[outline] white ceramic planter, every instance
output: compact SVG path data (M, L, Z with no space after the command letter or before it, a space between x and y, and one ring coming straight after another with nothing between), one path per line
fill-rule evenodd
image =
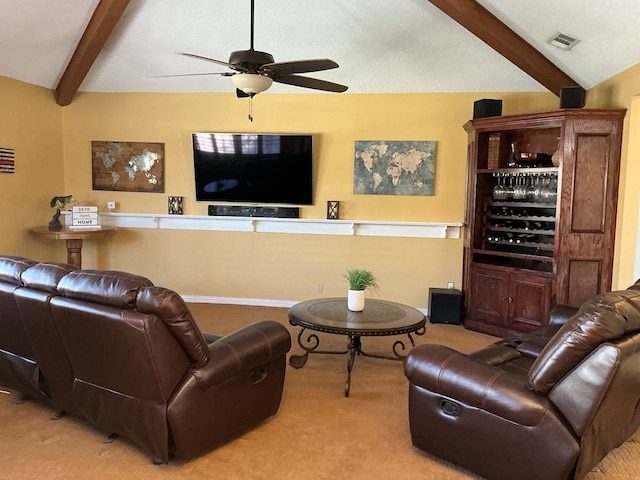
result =
M348 294L347 301L349 310L358 312L363 310L365 305L365 290L348 290Z

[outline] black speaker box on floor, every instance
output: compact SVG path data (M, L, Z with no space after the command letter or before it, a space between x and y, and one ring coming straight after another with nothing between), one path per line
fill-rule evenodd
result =
M428 301L429 318L431 323L461 324L464 310L463 303L463 295L461 291L456 289L433 288L429 288L429 303Z
M502 112L502 100L488 99L482 99L474 102L473 119L489 117L497 116L501 116Z
M569 108L583 108L585 104L585 98L586 92L582 87L577 86L573 87L565 87L561 88L560 99L560 109Z
M299 218L299 207L271 207L249 206L231 206L209 205L208 210L208 216L225 216L248 217L261 217L284 218Z

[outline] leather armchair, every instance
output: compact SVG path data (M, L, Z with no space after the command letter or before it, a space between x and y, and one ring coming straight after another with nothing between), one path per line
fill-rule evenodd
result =
M568 307L554 307L551 323L544 330L509 341L501 341L478 352L467 355L441 345L421 345L414 348L405 360L405 373L409 381L409 422L413 444L420 449L458 465L488 479L522 479L559 480L583 478L608 452L628 439L640 425L640 289L632 287L624 291L606 293L593 297L577 311Z

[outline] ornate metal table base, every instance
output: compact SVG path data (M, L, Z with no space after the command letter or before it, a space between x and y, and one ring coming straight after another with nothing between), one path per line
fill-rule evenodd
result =
M362 349L361 336L386 336L406 334L412 347L416 345L411 334L424 335L426 331L426 318L418 309L401 304L380 300L368 299L363 312L352 312L348 310L345 298L329 298L302 302L295 305L289 310L289 320L292 325L301 327L297 340L304 353L290 356L289 362L292 367L299 369L305 365L311 353L330 354L347 354L347 377L345 385L345 398L350 396L351 375L356 355L402 361L408 352L404 340L396 340L392 347L393 356L368 353ZM348 336L347 350L319 350L320 339L316 333L310 333L305 337L306 329L321 332Z
M345 397L349 397L350 393L351 375L356 356L358 355L375 358L400 361L404 360L407 355L398 352L406 352L406 344L401 340L395 341L392 348L393 356L369 353L362 350L361 336L357 335L349 335L348 340L347 349L342 351L329 351L317 350L319 343L319 337L313 333L303 340L303 336L306 329L303 327L299 333L297 338L298 344L305 352L299 355L291 355L289 359L290 365L297 369L302 368L306 363L310 353L321 354L348 354L347 367L347 376L345 384ZM417 335L424 335L426 331L425 326L414 332ZM412 346L415 346L415 342L410 332L406 334Z

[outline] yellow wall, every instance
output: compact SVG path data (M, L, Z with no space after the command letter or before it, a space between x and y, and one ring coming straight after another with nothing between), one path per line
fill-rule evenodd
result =
M104 207L108 200L116 200L119 212L166 213L167 195L183 195L185 215L206 215L207 204L194 202L192 155L190 133L196 131L311 133L315 135L315 206L301 208L302 218L325 218L327 200L340 200L342 219L398 221L463 222L466 161L466 134L461 126L471 117L474 101L480 98L504 98L504 113L555 109L558 101L553 95L455 94L371 95L289 94L270 95L266 93L254 98L252 123L247 120L249 101L230 94L81 94L63 111L65 186L78 199ZM84 256L86 265L134 271L187 295L239 297L293 301L317 296L316 285L323 282L325 296L344 295L346 285L340 276L348 267L370 268L379 278L380 296L424 308L429 286L446 286L447 281L461 282L462 240L353 237L313 235L167 231L122 228L106 245L87 245ZM436 140L436 195L429 197L358 195L352 194L354 140ZM165 194L91 191L90 146L92 140L159 142L165 143Z
M482 98L503 98L503 114L556 109L558 98L549 94L510 94L498 93L379 95L322 94L258 95L253 104L254 123L247 121L248 101L229 94L79 94L69 107L57 107L49 90L0 77L0 146L16 150L16 174L0 174L0 198L4 204L0 250L7 254L30 256L35 259L64 261L66 257L63 243L32 239L26 231L29 226L47 223L53 213L47 204L53 195L73 194L80 200L104 206L107 200L116 200L120 212L166 213L166 195L184 195L186 214L206 215L206 204L195 203L193 196L190 132L200 131L313 133L316 139L316 206L301 208L303 218L324 218L326 199L340 199L342 219L460 222L463 218L466 138L462 126L471 116L473 101ZM324 295L342 295L345 285L339 276L347 268L355 266L370 268L380 277L381 296L424 307L428 286L445 286L447 281L461 282L461 241L455 240L342 237L331 236L169 231L122 229L111 240L85 243L84 267L121 269L141 273L186 295L297 300L316 295L316 283L324 283ZM370 139L405 140L436 140L436 194L432 197L406 197L353 195L353 141ZM633 261L637 241L639 193L635 179L640 178L640 134L640 101L634 97L640 89L640 64L589 90L586 105L596 107L622 107L630 109L625 124L614 279L614 287L626 287L633 279ZM165 142L166 179L165 194L108 192L91 190L90 142L96 140Z
M595 107L619 107L628 109L623 132L623 140L616 240L616 251L613 282L614 288L626 288L637 279L634 274L634 263L638 238L638 225L640 198L640 96L640 64L639 64L615 76L590 90L587 95L587 105Z
M253 104L254 123L247 121L249 103L230 94L79 94L69 107L57 107L49 90L0 77L0 146L16 150L16 174L0 174L0 198L4 202L0 248L3 253L64 262L66 257L63 242L36 240L27 233L28 226L47 223L53 213L47 204L53 195L74 194L79 200L104 206L107 200L116 200L120 212L165 213L168 194L185 196L185 214L206 215L206 204L196 203L193 197L190 132L199 131L313 133L316 140L316 206L301 208L303 218L324 218L326 199L340 199L342 219L461 222L463 217L466 137L461 125L471 117L473 101L482 98L503 98L503 114L556 109L559 100L551 94L506 94L502 93L381 95L320 94L258 95ZM215 232L158 231L122 228L111 240L85 243L84 267L121 269L140 273L183 294L222 297L242 297L291 301L315 296L316 283L324 283L324 295L342 295L345 285L339 276L347 268L355 266L370 268L380 277L381 296L424 307L429 286L445 286L447 281L461 282L461 240L353 237ZM640 194L635 179L640 178L640 136L636 133L640 125L640 64L588 91L587 106L629 108L625 124L614 279L614 287L624 288L634 280L633 265L637 241ZM353 195L353 141L368 139L405 140L433 140L437 142L435 196L429 197ZM108 192L91 190L90 145L91 140L144 141L165 143L166 181L164 194Z
M61 109L55 103L51 91L0 76L0 147L13 149L15 153L15 174L0 174L0 201L2 205L0 216L0 251L4 254L25 256L41 260L65 261L67 256L53 242L43 242L31 237L27 231L28 227L48 223L53 213L48 204L53 196L64 194L61 116Z
M461 126L471 117L473 101L482 98L482 94L342 95L257 95L253 105L254 123L247 121L249 101L227 94L80 94L71 105L63 109L65 167L65 186L81 200L96 202L103 208L107 200L115 199L121 212L166 213L166 195L184 195L185 214L206 215L207 203L196 203L193 194L193 172L190 134L195 131L313 133L315 140L315 206L300 209L303 218L325 218L326 200L341 200L341 217L351 219L425 221L461 221L464 198L459 195L466 168L466 135ZM436 140L436 193L431 197L352 195L354 140L387 140ZM166 171L165 194L91 191L90 146L92 140L165 142ZM551 95L513 95L513 100L505 99L504 114L557 108L557 98Z

